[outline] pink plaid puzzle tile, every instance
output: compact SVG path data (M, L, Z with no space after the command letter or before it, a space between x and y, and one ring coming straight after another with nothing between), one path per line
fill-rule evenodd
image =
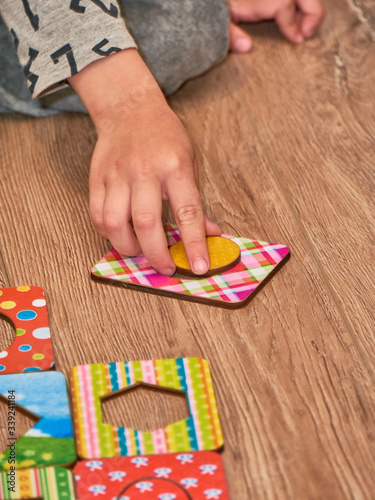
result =
M206 278L181 278L176 276L166 277L156 272L149 264L143 255L131 258L120 255L115 249L111 249L92 269L92 277L100 280L145 292L154 293L181 299L205 303L218 306L237 308L246 304L269 278L288 260L290 253L289 248L283 245L225 235L221 236L233 240L241 249L241 261L233 268L220 274ZM168 241L169 246L181 240L177 227L167 223L164 227Z

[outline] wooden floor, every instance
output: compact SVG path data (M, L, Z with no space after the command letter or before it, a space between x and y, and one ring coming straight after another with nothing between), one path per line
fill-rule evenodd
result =
M374 90L375 86L375 18L372 0L329 0L327 19L320 36L298 47L285 42L272 24L248 27L254 38L254 52L246 56L233 55L222 65L185 86L170 102L194 139L200 159L201 189L207 212L225 232L290 245L292 258L246 308L234 312L110 287L90 280L90 268L110 247L91 227L88 210L88 172L95 134L87 116L61 116L38 120L9 115L0 119L1 286L33 284L46 288L57 366L66 376L75 364L201 355L211 364L225 440L224 461L232 499L374 499L375 442L374 250L375 140ZM106 403L106 421L140 422L141 428L158 424L159 419L184 417L184 401L169 399L163 408L160 394L150 396L161 414L151 418L144 393L128 395L140 407L131 409L124 399ZM12 336L3 321L0 351Z

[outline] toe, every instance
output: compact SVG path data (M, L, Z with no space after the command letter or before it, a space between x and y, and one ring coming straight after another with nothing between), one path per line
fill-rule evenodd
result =
M249 52L252 47L252 40L250 36L243 30L240 27L233 23L231 23L230 30L230 50L236 52L242 53Z

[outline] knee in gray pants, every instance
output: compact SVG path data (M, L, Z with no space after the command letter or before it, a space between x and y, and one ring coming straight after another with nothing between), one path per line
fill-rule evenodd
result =
M227 0L120 0L121 5L127 26L136 41L140 52L162 89L168 94L173 93L187 80L204 72L227 56L229 44L229 28L230 16Z

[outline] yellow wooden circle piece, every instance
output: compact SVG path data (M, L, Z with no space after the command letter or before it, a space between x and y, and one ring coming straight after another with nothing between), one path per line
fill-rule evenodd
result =
M239 246L230 239L219 236L210 236L206 238L210 261L210 267L207 273L199 276L194 274L190 267L182 240L176 243L169 248L170 253L176 265L176 272L182 275L200 277L205 277L219 274L236 266L239 262L241 258L241 252Z

